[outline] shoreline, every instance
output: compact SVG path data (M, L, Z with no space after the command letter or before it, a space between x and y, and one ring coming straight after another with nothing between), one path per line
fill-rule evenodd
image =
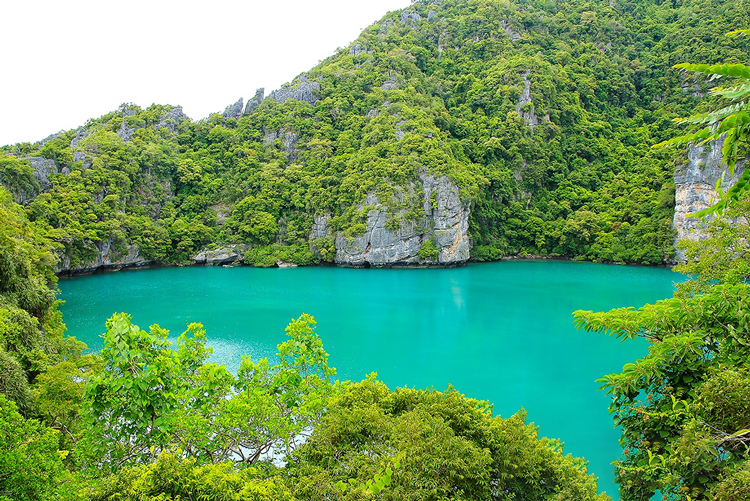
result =
M461 262L446 264L428 264L396 263L375 266L368 264L343 264L327 262L322 262L306 265L300 265L285 262L264 268L274 268L281 269L301 267L334 267L354 269L442 269L457 268L469 265L510 261L562 261L612 265L655 268L674 268L674 263L665 263L656 265L635 263L598 262L557 255L525 254L523 255L507 255L495 260L477 260L471 259ZM93 268L87 268L80 270L64 270L54 273L58 279L71 279L77 277L139 270L165 268L212 267L234 268L254 266L235 261L229 264L207 264L203 263L167 264L153 261L141 264L119 265L104 265Z

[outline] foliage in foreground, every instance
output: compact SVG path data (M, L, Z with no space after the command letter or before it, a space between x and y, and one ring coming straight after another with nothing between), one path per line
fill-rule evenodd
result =
M710 291L693 296L666 299L638 310L618 309L606 313L576 312L577 324L589 331L601 332L608 331L623 339L646 337L651 343L648 356L624 367L622 373L608 375L600 380L613 400L610 409L616 423L623 431L621 442L624 452L623 458L616 463L616 478L620 486L623 501L649 499L656 489L677 499L707 499L711 490L721 479L750 458L747 447L750 443L750 285L715 285Z
M186 500L237 501L294 501L293 497L283 478L271 469L253 467L239 468L231 462L224 462L216 464L200 465L193 457L181 458L179 454L167 451L162 453L151 463L124 469L117 474L103 478L99 485L95 488L91 497L92 501L153 501Z
M30 222L22 208L13 202L7 190L0 185L0 392L16 403L22 413L32 414L36 411L35 396L30 388L36 377L61 362L78 364L85 345L74 338L63 336L65 329L55 296L57 279L54 273L55 258L52 252L55 247L42 228ZM86 364L91 361L87 359L80 363Z
M746 499L748 469L750 462L750 289L748 282L747 226L720 218L709 223L707 240L682 243L689 261L676 268L693 276L678 286L674 297L638 309L622 308L605 313L575 312L576 324L587 331L608 332L624 340L645 336L651 343L648 356L626 365L621 373L599 379L612 399L610 410L623 433L620 441L624 451L622 459L616 462L616 477L623 501L650 499L657 489L668 499L692 500L709 499L734 500ZM747 215L748 199L746 195L730 205L726 215L739 219Z
M75 499L77 488L75 480L65 467L63 460L69 452L59 450L59 432L33 419L26 419L18 413L16 404L0 393L0 501L68 500Z
M726 63L706 64L682 63L674 67L706 75L711 81L723 78L732 79L731 84L727 86L718 86L711 89L711 95L721 97L727 105L715 106L707 112L697 113L685 118L675 119L678 123L701 127L697 131L673 138L658 144L657 147L675 144L681 145L691 142L702 144L723 139L722 156L730 176L733 176L737 162L748 157L749 151L747 145L750 138L750 66ZM702 217L721 212L737 202L742 194L750 189L750 169L746 169L734 185L725 192L718 184L719 198L712 206L697 212L695 217ZM733 30L728 36L750 35L750 30Z
M69 427L76 435L63 452L59 432L19 415L3 396L0 432L9 439L10 451L0 455L0 480L36 477L24 499L160 500L197 499L417 499L554 499L609 500L596 492L597 480L586 472L585 461L563 454L561 442L537 437L537 427L526 423L523 411L507 420L492 416L490 403L469 399L451 388L444 392L403 388L391 391L373 376L359 383L335 383L312 316L303 315L286 327L290 339L279 345L278 361L244 359L235 377L222 366L205 362L208 352L200 325L190 325L173 348L158 325L146 332L133 325L126 314L116 314L108 321L101 364L88 379L80 411L82 425ZM281 456L288 464L279 466Z
M329 403L328 412L309 441L294 454L288 469L297 486L295 493L300 499L325 499L333 491L337 483L348 480L364 482L389 468L396 457L400 466L392 469L392 481L379 495L379 499L400 500L458 499L467 500L557 499L606 500L609 496L597 494L595 477L587 474L584 460L564 455L560 441L537 437L537 426L526 423L526 414L522 411L507 419L492 415L492 406L487 402L468 398L449 387L445 392L401 388L391 391L373 375L359 383L347 383L341 393ZM343 493L342 499L360 499L356 490Z
M676 284L677 295L691 295L710 291L712 286L718 283L733 284L750 283L750 209L750 196L744 196L723 211L723 216L715 218L705 224L704 237L698 240L682 240L676 245L684 251L685 261L675 266L674 271L688 275L691 279Z
M177 448L201 465L232 460L252 465L274 454L286 453L319 422L333 388L331 378L336 373L328 364L321 340L314 331L315 320L306 314L290 323L286 330L289 340L278 345L278 362L272 365L267 358L254 362L248 356L243 358L235 376L222 365L206 362L211 350L204 345L205 334L200 324L190 324L185 332L178 337L175 350L167 339L168 332L154 324L148 333L132 324L127 314L117 314L108 320L102 355L104 368L89 379L85 397L84 408L90 459L96 466L116 471L126 465L151 463L162 451Z

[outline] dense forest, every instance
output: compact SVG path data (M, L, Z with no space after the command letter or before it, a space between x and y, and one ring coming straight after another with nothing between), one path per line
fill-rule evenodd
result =
M94 261L104 250L167 263L184 264L201 250L241 244L245 263L266 267L280 260L303 264L334 260L341 247L366 232L373 209L386 213L385 229L419 234L418 264L435 264L443 251L442 229L430 226L430 213L443 209L445 191L426 191L429 185L455 186L467 211L472 259L487 260L514 254L556 255L611 262L665 263L673 254L674 166L684 158L683 150L650 148L680 133L671 119L709 109L693 121L727 132L728 158L747 155L749 71L741 64L695 67L683 74L670 66L687 61L711 64L747 61L748 38L723 36L749 19L747 1L516 2L420 1L368 27L356 41L280 90L195 122L173 106L124 106L76 130L58 133L40 142L5 146L0 162L0 396L0 500L355 499L605 500L582 459L565 456L561 442L541 437L522 411L505 419L492 413L492 406L455 390L390 389L373 375L361 382L337 381L311 315L292 320L275 359L243 359L236 374L210 361L203 326L191 323L174 344L157 324L144 331L122 312L107 320L103 351L94 355L66 331L56 298L56 272ZM705 241L682 243L688 261L677 268L694 277L677 288L674 297L642 308L575 313L582 330L649 339L649 355L600 380L612 399L611 413L622 430L623 456L615 465L621 500L647 500L657 491L667 500L741 500L750 498L750 298L747 226L731 224L750 217L745 181L740 181L708 228ZM740 82L723 94L707 95L715 74ZM741 100L724 114L712 112L721 98Z
M245 263L268 267L280 260L301 264L336 260L336 251L372 228L367 215L376 208L384 214L383 231L414 234L411 263L435 263L446 244L431 214L442 203L426 185L425 176L446 177L460 192L461 205L469 209L467 234L475 261L520 254L555 255L600 261L651 264L669 262L673 254L674 165L681 157L672 150L653 150L649 147L676 134L671 119L690 113L711 86L703 77L669 68L680 61L741 62L748 51L747 39L722 36L748 19L748 2L695 1L663 2L640 0L629 2L519 2L471 1L417 2L404 11L390 13L362 32L357 40L263 100L260 92L243 107L241 102L203 120L193 121L171 106L157 105L144 109L128 104L75 130L56 133L43 141L5 146L0 161L0 180L24 207L28 218L58 244L62 269L76 269L106 252L111 259L136 252L143 260L185 264L202 249L241 243ZM322 220L325 230L312 232Z

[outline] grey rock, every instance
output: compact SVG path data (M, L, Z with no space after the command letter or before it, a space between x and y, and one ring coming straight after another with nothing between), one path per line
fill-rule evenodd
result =
M224 118L232 118L237 119L242 117L243 113L243 102L244 104L243 98L240 97L238 101L235 103L226 107L225 111L223 113Z
M232 208L226 205L222 204L218 204L209 207L214 213L216 217L216 222L217 226L223 226L227 218L231 217Z
M128 128L126 120L123 120L117 134L123 141L129 141L134 133L137 129L137 127L132 128Z
M263 140L265 144L270 144L281 136L279 131L272 130L270 131L265 131L264 134L264 138Z
M264 88L258 88L253 98L249 99L244 110L243 115L247 115L253 112L262 102L264 98Z
M691 93L695 97L703 97L704 95L700 90L700 85L696 82L692 83L686 82L681 83L681 89L683 93Z
M172 133L175 133L180 123L186 120L190 120L188 116L184 114L182 107L176 106L166 113L161 117L159 123L154 125L155 129L166 128Z
M440 251L438 262L442 264L448 264L463 263L469 259L470 245L468 235L468 224L470 212L469 205L461 201L458 187L445 176L437 178L430 175L421 175L424 193L423 209L430 217L434 225L433 229ZM435 193L434 202L431 193Z
M215 266L229 264L239 260L241 256L239 252L243 252L241 246L237 245L231 245L217 249L203 251L190 258L197 264L202 264L211 266Z
M675 187L675 210L673 225L677 232L676 240L687 239L697 241L706 238L705 225L700 219L689 217L689 215L711 206L716 201L717 193L716 189L717 183L721 180L722 189L726 190L735 184L746 168L746 161L738 162L733 176L730 176L722 162L722 156L721 149L725 140L721 139L703 146L689 144L688 162L676 168L674 179ZM684 253L678 249L676 257L678 261L684 261Z
M385 34L388 30L394 23L392 20L387 20L385 23L381 24L379 31L380 34Z
M540 122L533 108L528 110L521 109L526 105L532 102L530 91L531 89L531 84L528 77L530 70L526 70L522 75L524 83L524 88L518 102L517 101L516 110L517 112L531 128L535 127Z
M299 266L296 263L286 262L280 259L277 259L276 264L278 268L295 268Z
M65 175L69 175L71 172L71 170L66 166L62 168L61 173L61 174Z
M398 21L402 24L411 24L414 29L421 19L420 14L415 11L406 10L402 12L401 19Z
M310 240L314 240L318 238L322 238L326 237L330 234L330 230L327 225L328 221L331 217L330 214L322 214L320 215L315 215Z
M48 136L42 140L37 143L40 145L40 146L45 144L45 143L49 142L58 137L60 137L61 133L56 133Z
M350 49L349 52L350 55L354 55L356 56L362 53L368 54L371 52L370 51L366 49L359 43L354 43Z
M81 263L75 266L71 266L71 259L63 253L56 267L56 273L61 274L70 274L74 275L92 273L100 269L117 270L125 268L149 266L155 262L152 260L147 260L140 255L139 248L135 245L116 245L110 238L106 241L94 242L93 245L97 252L97 256L89 262Z
M48 191L53 186L49 178L53 175L58 173L58 167L55 161L53 160L42 157L28 157L27 160L28 160L33 171L34 178L39 184L42 191Z
M137 106L131 103L125 103L121 104L117 111L123 115L125 117L132 116L136 114L137 112Z
M283 137L283 147L289 161L295 161L298 157L298 151L297 147L298 141L298 137L296 133L287 130Z
M90 135L89 131L83 127L81 127L76 130L76 135L71 141L70 147L74 150L73 158L74 162L83 162L83 168L85 169L89 168L92 164L90 160L87 160L85 153L81 151L75 151L79 143L85 139Z
M315 81L310 81L306 75L302 74L291 84L286 84L273 92L268 96L279 103L283 103L289 100L297 100L307 102L314 105L319 98L321 86L319 82Z
M509 37L511 41L512 43L520 38L521 38L521 34L513 29L507 21L503 20L501 20L501 28L505 30Z
M402 140L405 135L405 132L401 128L409 122L402 120L396 124L395 133L397 140Z
M431 22L433 18L437 15L437 12L433 10L430 10L427 16L428 22Z
M389 71L389 78L382 84L381 88L386 91L393 90L398 90L397 79L397 74L393 71Z
M71 140L70 147L72 149L76 148L79 142L83 140L91 134L83 127L81 127L76 130L76 136Z
M297 134L291 131L275 130L265 131L264 136L264 143L270 145L277 139L282 140L282 147L286 154L288 160L293 161L297 159L299 155L299 151L297 147L299 140Z
M392 230L387 228L388 210L375 193L369 193L359 207L374 207L368 212L365 233L354 237L348 237L340 232L335 236L336 256L335 260L338 265L358 267L365 266L375 267L435 265L447 266L461 264L468 260L470 247L468 232L469 206L460 200L458 187L445 176L436 178L429 174L421 173L417 182L396 190L398 199L419 203L414 197L419 192L418 188L421 184L423 217L416 221L402 218L398 229ZM426 240L434 240L440 252L435 260L422 261L418 255L422 245ZM321 236L324 232L319 227L323 220L316 220L317 227L312 231ZM402 216L406 212L404 208L395 215Z

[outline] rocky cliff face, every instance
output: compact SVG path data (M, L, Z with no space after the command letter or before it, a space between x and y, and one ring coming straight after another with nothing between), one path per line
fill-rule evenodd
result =
M91 260L73 265L69 257L63 254L59 262L56 267L56 273L73 275L86 274L92 273L100 269L105 269L114 271L126 268L134 268L147 266L153 264L153 261L147 260L140 255L140 251L138 247L134 245L117 246L111 239L106 241L96 242L94 244L97 254Z
M316 81L310 81L306 74L301 74L290 84L286 84L273 92L268 96L279 103L283 103L289 100L297 100L307 102L314 105L319 98L321 84Z
M688 161L676 169L675 176L675 211L673 226L677 231L676 242L682 239L699 240L705 238L704 225L699 219L690 217L688 215L706 208L714 203L717 193L716 189L717 183L724 176L721 183L722 189L726 190L736 182L746 166L744 162L738 164L732 177L722 165L722 158L721 149L723 145L723 140L703 146L689 145ZM684 255L678 249L676 257L678 261L684 260Z
M428 266L451 266L465 263L469 258L470 245L468 235L469 206L460 200L458 187L445 176L437 178L428 174L421 174L418 182L397 190L391 203L401 206L417 202L420 207L420 217L413 219L406 217L409 209L392 210L374 193L369 194L359 208L369 207L364 234L348 236L341 232L335 235L336 264L355 267ZM313 229L313 238L325 237L328 233L325 217L317 217ZM427 241L431 241L437 249L436 255L420 258L419 253ZM413 199L421 194L421 200Z

